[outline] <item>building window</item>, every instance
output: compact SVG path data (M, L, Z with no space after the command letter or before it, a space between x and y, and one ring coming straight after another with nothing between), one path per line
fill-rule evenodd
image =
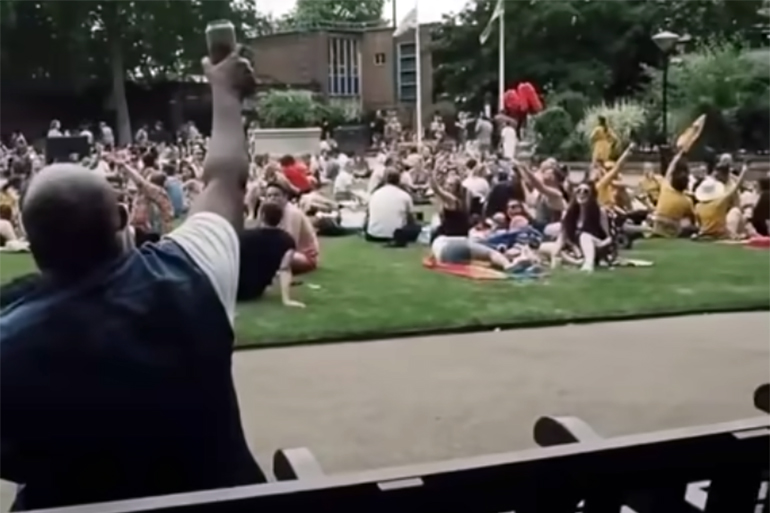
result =
M416 45L413 43L400 43L398 46L398 67L397 71L398 93L398 99L402 102L415 102L417 98L417 74Z
M380 66L385 64L386 62L386 57L385 53L376 53L374 57L374 64Z
M360 96L360 69L359 62L360 58L358 41L354 39L338 38L328 38L328 63L329 67L328 80L328 95L333 96Z

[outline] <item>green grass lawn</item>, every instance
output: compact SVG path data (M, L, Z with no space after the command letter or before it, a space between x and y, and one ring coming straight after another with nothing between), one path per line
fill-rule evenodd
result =
M742 309L770 308L770 267L767 251L685 241L641 241L629 256L655 261L653 268L603 270L589 276L572 269L561 270L544 280L523 283L513 281L483 282L448 276L421 267L424 248L393 249L367 243L356 237L323 240L322 269L302 278L302 284L293 289L294 296L308 305L306 309L285 308L281 305L276 291L270 291L262 301L239 306L236 335L241 346L314 341L341 338L351 339L443 329L524 325L532 323L624 317L635 315L685 313ZM28 255L3 254L0 258L0 273L3 282L34 269L34 264Z

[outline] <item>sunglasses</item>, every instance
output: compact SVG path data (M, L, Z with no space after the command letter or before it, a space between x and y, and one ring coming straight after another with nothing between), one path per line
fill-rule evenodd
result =
M590 189L589 188L585 186L580 186L582 187L578 187L575 191L576 194L583 195L587 195L590 193Z

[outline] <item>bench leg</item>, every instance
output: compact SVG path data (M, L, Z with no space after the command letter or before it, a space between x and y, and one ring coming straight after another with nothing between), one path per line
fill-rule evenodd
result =
M306 448L294 448L290 449L280 449L275 452L273 459L273 469L275 477L279 481L316 478L324 475L322 468L310 450Z

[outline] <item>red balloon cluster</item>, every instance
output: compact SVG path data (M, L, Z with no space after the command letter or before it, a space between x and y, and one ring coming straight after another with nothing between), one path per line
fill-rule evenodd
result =
M506 113L511 116L520 117L536 114L543 110L543 104L534 86L528 82L524 82L513 88L508 90L504 93L503 102Z

